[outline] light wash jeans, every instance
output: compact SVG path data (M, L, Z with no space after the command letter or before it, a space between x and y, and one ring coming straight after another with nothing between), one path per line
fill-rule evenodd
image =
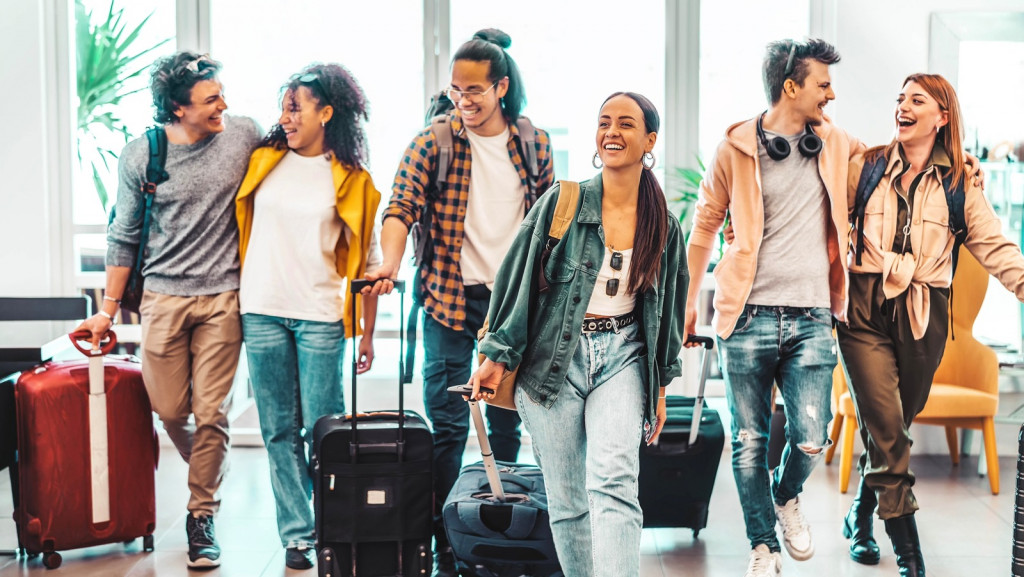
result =
M275 497L279 533L283 547L315 547L315 524L311 506L312 481L307 448L312 446L311 437L313 426L321 416L345 411L342 384L342 371L345 343L343 322L317 322L246 313L241 318L251 381L259 416L262 435L268 451L272 486Z
M642 513L638 499L639 445L641 441L646 391L644 380L646 369L638 327L635 323L619 331L583 333L568 370L566 381L550 409L538 404L520 387L515 395L518 411L532 437L535 456L542 469L547 491L551 526L560 563L566 577L638 577Z
M763 543L773 551L781 550L776 533L776 518L773 502L782 505L801 494L804 483L830 444L827 427L831 419L832 372L837 363L836 344L832 334L832 316L827 308L771 307L747 305L737 322L734 332L726 339L718 338L721 364L732 421L732 465L751 548ZM775 470L769 483L767 448L772 410L771 397L773 383L777 384L785 404L787 443L784 448L780 464Z

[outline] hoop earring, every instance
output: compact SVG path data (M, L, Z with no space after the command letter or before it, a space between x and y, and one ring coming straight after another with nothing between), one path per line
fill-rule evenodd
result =
M595 151L594 155L592 159L592 164L595 169L599 169L603 168L603 163L598 164L600 161L599 152Z
M326 125L326 121L323 121L322 119L321 123L321 127L325 127Z
M645 169L651 170L655 165L656 159L652 152L646 152L643 156L641 162ZM649 159L649 165L647 160Z

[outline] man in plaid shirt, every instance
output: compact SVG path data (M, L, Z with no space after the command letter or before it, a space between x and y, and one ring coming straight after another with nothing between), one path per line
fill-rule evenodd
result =
M421 287L419 295L424 311L424 402L434 433L437 575L455 575L454 561L440 522L441 508L459 473L468 433L468 404L447 392L447 387L468 382L477 335L486 317L495 274L533 200L553 184L553 161L548 133L533 128L534 135L522 135L517 120L525 99L518 67L504 49L510 45L510 38L500 30L481 30L455 53L447 96L455 106L442 128L452 132L452 160L433 206L435 215L427 231L433 255L418 270ZM398 169L380 235L384 262L368 280L384 279L374 287L372 293L389 293L393 285L387 279L396 279L410 228L420 219L438 171L439 143L430 125L412 141ZM515 462L520 445L518 413L488 406L491 445L497 460ZM529 166L526 158L536 158L536 167Z

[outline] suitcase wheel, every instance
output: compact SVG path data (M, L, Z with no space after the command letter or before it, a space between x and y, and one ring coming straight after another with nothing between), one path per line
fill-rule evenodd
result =
M153 552L155 548L154 545L154 536L151 534L143 537L143 551L148 552Z
M43 562L44 566L48 569L54 569L59 568L62 562L62 558L60 554L56 552L48 552L43 555Z
M693 529L693 538L696 539L697 539L700 531L699 529Z

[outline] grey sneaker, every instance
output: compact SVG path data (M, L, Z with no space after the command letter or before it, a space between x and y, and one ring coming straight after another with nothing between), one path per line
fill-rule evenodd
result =
M800 561L806 561L814 555L814 546L809 526L799 507L799 497L790 500L784 505L775 504L777 520L782 529L784 544L791 558Z
M195 517L189 512L186 521L186 530L189 544L188 561L188 568L214 568L219 566L220 548L216 541L214 530L214 521L212 516L205 516Z
M780 553L770 551L768 547L764 544L760 544L751 551L749 565L744 577L776 577L781 575L781 571L782 559Z

